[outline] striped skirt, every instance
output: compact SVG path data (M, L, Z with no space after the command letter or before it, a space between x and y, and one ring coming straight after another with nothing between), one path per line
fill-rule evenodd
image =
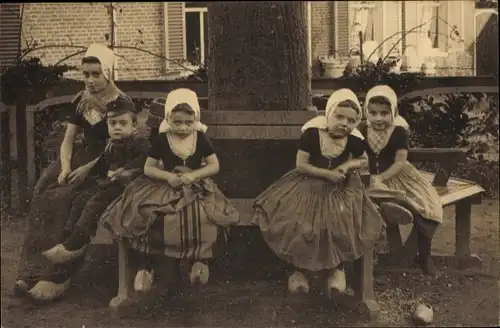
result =
M177 189L171 188L166 182L154 180L143 175L132 182L120 197L111 204L103 215L102 222L103 226L115 236L128 239L131 243L132 248L147 254L165 255L174 259L207 260L213 258L224 244L229 226L238 222L239 214L211 179L205 179L194 184Z
M278 257L296 267L312 271L318 271L336 268L341 263L353 261L363 256L374 244L381 232L384 224L383 220L375 204L370 200L361 179L357 173L350 174L346 181L339 184L335 184L325 180L306 176L293 170L282 177L256 198L254 205L255 211L254 218L258 223L265 241Z

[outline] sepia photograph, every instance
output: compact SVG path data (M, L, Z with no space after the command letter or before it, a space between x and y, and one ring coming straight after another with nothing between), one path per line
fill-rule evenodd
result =
M1 275L1 328L57 328L182 327L204 328L421 327L500 327L499 99L498 0L338 1L44 2L0 3L0 155Z

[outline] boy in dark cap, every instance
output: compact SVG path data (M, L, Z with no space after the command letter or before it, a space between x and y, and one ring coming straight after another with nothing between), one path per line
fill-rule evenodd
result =
M129 183L143 172L144 165L149 152L150 146L148 139L137 135L137 112L134 104L126 99L119 98L108 104L106 117L110 139L105 149L92 169L93 173L98 175L96 188L92 188L78 196L81 199L75 199L73 208L70 214L65 230L68 237L65 242L56 245L42 254L54 263L63 263L74 260L83 254L86 246L91 242L91 236L95 235L100 218L107 206L121 194Z

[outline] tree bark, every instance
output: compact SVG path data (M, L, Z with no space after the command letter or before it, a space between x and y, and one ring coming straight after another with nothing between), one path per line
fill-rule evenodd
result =
M311 84L307 48L306 2L296 1L223 2L210 2L208 9L209 48L208 61L208 90L210 110L306 110L311 104Z

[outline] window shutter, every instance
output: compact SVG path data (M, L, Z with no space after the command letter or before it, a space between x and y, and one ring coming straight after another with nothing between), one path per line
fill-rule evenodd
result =
M168 59L176 61L182 61L184 57L185 28L184 27L185 23L184 12L184 2L167 2L167 14L168 18L167 20L168 24L165 28L168 36ZM171 62L169 62L168 67L171 69L175 69L180 67Z
M14 65L18 56L18 51L20 43L21 15L21 3L4 3L0 5L0 66L2 69Z
M385 39L391 37L391 38L385 41L383 45L383 52L384 56L388 54L390 50L391 51L390 55L402 55L402 42L398 42L402 36L401 32L402 32L402 1L385 1L380 3L383 4L383 15L384 33L383 38L379 41L381 42ZM391 50L395 44L396 45L392 51Z
M350 38L350 31L349 10L349 6L348 1L335 1L336 8L336 22L335 27L337 39L336 42L336 50L343 56L347 56L350 48L349 40Z

